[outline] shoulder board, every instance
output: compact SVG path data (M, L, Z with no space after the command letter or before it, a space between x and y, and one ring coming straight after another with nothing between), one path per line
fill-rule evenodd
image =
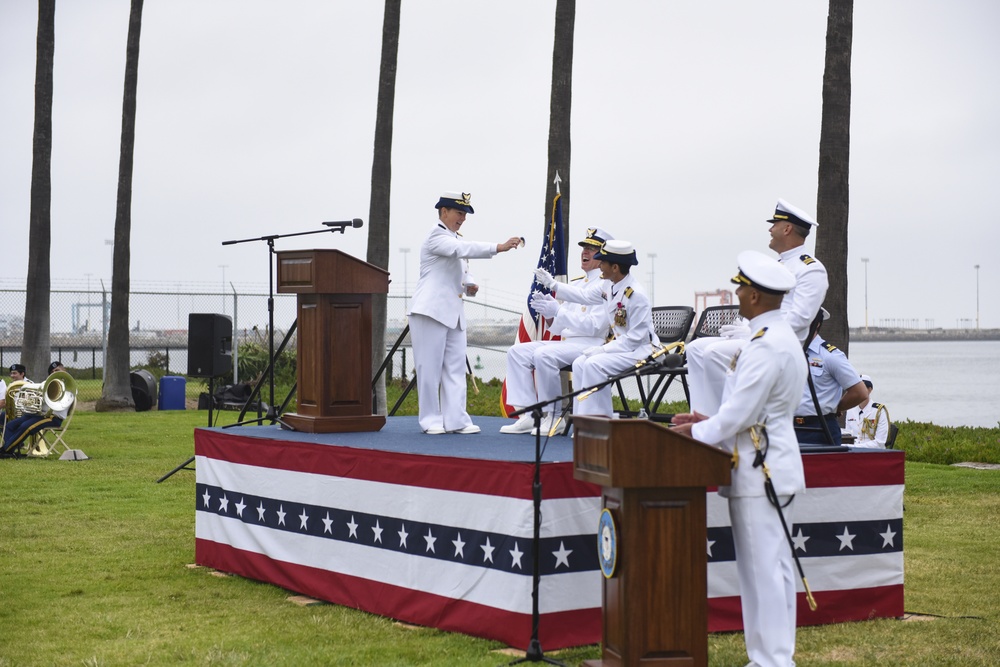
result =
M571 282L575 282L581 280L582 280L587 277L585 276L580 276L573 278L569 281Z
M828 352L834 352L838 350L836 346L829 342L824 342L821 347L825 348Z
M802 264L808 265L816 262L816 260L807 254L802 254L799 259L804 263Z
M885 406L882 405L884 404L878 403L872 403L872 407L876 409L877 410Z
M755 334L753 336L750 340L755 340L764 336L764 335L768 329L768 327L764 327Z
M630 298L634 292L633 288L631 287L627 287L624 292L625 299L626 298Z

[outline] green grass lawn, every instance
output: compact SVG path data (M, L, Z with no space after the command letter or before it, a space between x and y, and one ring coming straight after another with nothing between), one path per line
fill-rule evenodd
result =
M495 642L430 629L405 627L386 619L328 604L301 607L288 601L290 593L273 586L187 566L194 561L194 473L184 469L159 485L155 480L193 454L193 428L207 424L207 412L189 411L101 414L80 410L66 438L93 458L85 462L0 459L0 667L67 665L500 665L512 660ZM948 467L937 463L909 462L906 467L905 516L906 610L929 616L929 620L883 620L799 629L798 665L1000 665L1000 571L995 546L1000 539L1000 471ZM907 448L918 443L925 459L939 437L951 450L968 445L971 434L959 428L940 436L935 428L906 423L899 438ZM746 660L740 632L709 636L710 665L744 665ZM546 653L570 666L599 656L598 646ZM469 400L474 412L495 412L499 401L491 387L481 387L481 394ZM996 455L998 429L974 429L984 442L983 457ZM220 424L234 421L236 413L222 412Z

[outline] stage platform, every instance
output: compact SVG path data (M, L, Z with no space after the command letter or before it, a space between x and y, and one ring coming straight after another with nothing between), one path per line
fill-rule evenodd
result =
M499 434L507 419L476 417L482 434L429 436L421 432L415 417L392 417L378 433L308 434L267 426L196 429L196 561L200 564L280 586L289 590L407 622L494 639L524 650L531 637L532 523L533 436ZM799 625L807 625L903 615L903 452L857 450L804 455L808 490L798 497L793 533L795 545L820 609L811 612L800 590ZM540 621L539 638L545 650L600 642L601 574L598 566L596 533L600 504L600 488L573 480L571 438L543 439ZM738 588L726 500L708 492L709 630L741 630Z

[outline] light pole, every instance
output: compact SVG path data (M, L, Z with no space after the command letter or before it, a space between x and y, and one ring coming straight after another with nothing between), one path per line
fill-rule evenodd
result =
M650 260L650 302L651 306L655 306L656 303L655 298L655 260L657 257L657 253L647 253L647 256Z
M979 301L979 271L980 265L976 264L974 267L976 271L976 326L977 332L980 328Z
M225 292L225 271L228 266L224 264L217 266L222 269L222 292L221 292L223 307L223 315L227 314L226 313Z
M399 250L403 256L404 266L404 317L408 309L408 255L411 249L407 247L401 247Z
M865 326L866 334L868 331L868 293L867 289L868 283L867 274L867 270L869 258L863 256L861 259L864 265L865 279L864 283L865 287L864 289L865 299Z

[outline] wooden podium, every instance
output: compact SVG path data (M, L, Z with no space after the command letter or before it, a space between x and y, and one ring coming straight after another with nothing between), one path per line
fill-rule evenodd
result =
M603 486L601 503L615 523L609 532L603 511L598 552L604 574L603 597L602 660L585 662L589 666L698 667L707 665L707 563L706 488L730 483L730 456L723 451L678 434L650 420L574 417L574 478ZM617 546L612 567L605 556Z
M277 252L277 292L297 294L298 343L297 348L297 382L298 412L282 415L281 419L294 429L312 433L379 431L385 423L385 417L372 414L372 294L388 292L388 272L337 250L315 249Z

